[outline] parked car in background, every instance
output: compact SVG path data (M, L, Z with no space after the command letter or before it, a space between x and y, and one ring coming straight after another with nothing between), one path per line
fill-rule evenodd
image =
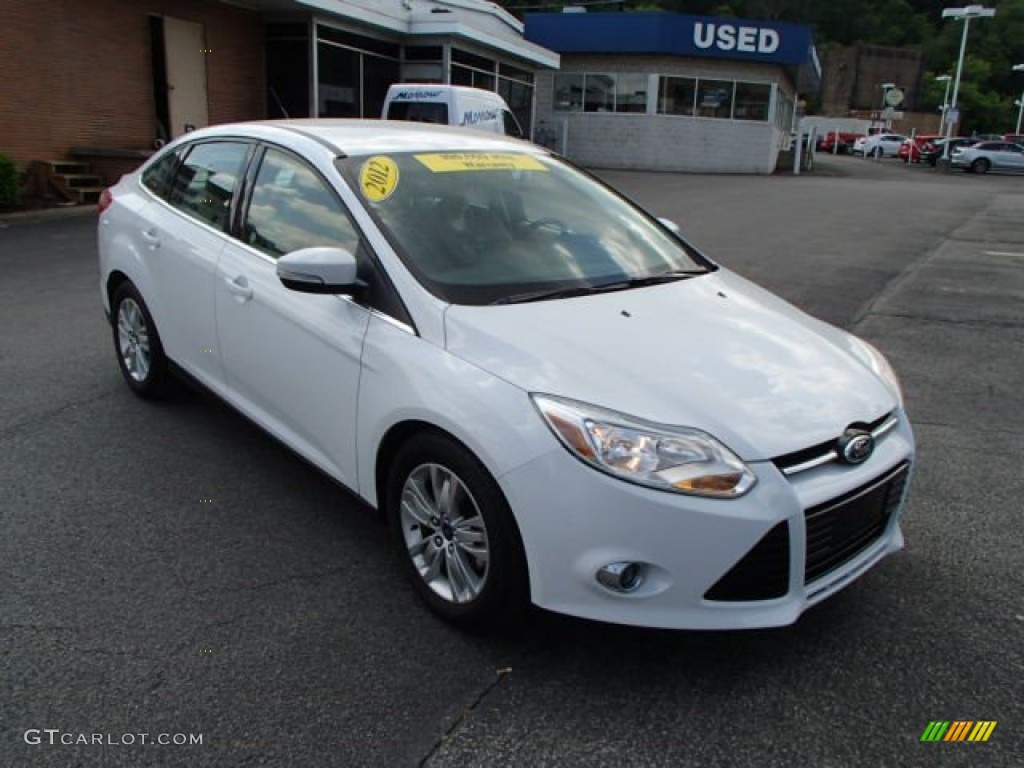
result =
M946 145L949 144L949 153L959 147L970 146L977 143L977 139L970 137L953 137L948 139L940 138L931 143L931 147L925 147L920 149L920 161L935 166L939 158L944 156L946 152Z
M1024 134L1006 134L1002 136L1002 140L1021 145L1024 145Z
M853 147L853 153L873 157L898 157L899 148L908 137L899 134L883 133L857 139Z
M966 171L976 173L985 173L991 170L1018 171L1024 172L1024 146L1004 141L988 141L978 143L968 147L961 147L953 150L951 162L953 167L962 168Z
M184 371L375 508L388 520L393 552L418 594L439 616L467 626L511 619L531 602L553 611L615 623L671 628L742 629L793 624L806 609L847 587L905 543L900 526L914 459L914 441L897 378L881 353L868 343L801 311L701 254L677 230L539 146L489 133L404 122L301 120L216 126L185 134L102 194L99 204L99 297L110 319L113 351L127 386L142 398L166 395L172 371ZM139 440L158 440L166 412L154 411ZM365 566L387 581L393 570L370 563Z
M857 139L863 136L855 132L831 131L824 134L818 143L818 151L841 154L850 154Z
M898 154L899 158L906 162L921 162L922 156L922 152L933 148L933 142L942 138L940 135L920 135L910 139L908 138L900 147Z

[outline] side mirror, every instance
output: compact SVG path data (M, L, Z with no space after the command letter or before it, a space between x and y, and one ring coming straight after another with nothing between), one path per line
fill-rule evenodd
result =
M310 247L286 254L277 261L276 270L277 276L285 287L298 292L320 294L345 294L358 296L367 285L357 278L357 266L355 258L348 250L335 247Z
M672 232L677 235L681 235L681 230L678 224L674 221L670 219L664 218L659 217L658 220L660 224Z

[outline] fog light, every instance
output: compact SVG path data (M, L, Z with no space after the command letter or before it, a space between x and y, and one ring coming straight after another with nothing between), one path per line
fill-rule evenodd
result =
M628 593L634 591L644 582L644 571L643 564L632 562L617 562L605 565L596 572L596 579L601 585L611 590L622 593Z

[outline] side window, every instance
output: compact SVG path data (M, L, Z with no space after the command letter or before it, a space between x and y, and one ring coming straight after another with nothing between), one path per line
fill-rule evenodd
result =
M310 167L287 153L269 147L264 156L257 174L242 231L242 239L249 245L274 258L306 247L330 246L343 248L356 255L359 245L359 235L335 194Z
M167 152L164 156L146 170L142 176L141 183L156 195L166 200L169 196L175 170L184 150L180 147L172 151Z
M224 229L228 219L231 202L243 170L249 145L241 142L216 141L195 144L179 167L170 190L169 204L190 215L218 229Z
M509 136L521 139L525 138L525 135L514 115L510 112L506 110L502 110L504 126L504 133Z

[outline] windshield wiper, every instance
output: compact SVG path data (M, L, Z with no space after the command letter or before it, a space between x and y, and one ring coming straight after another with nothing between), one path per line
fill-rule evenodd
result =
M600 293L624 290L682 280L708 273L708 270L675 270L642 277L637 277L600 284L529 292L502 297L490 302L493 305L511 304L554 299L575 297Z

